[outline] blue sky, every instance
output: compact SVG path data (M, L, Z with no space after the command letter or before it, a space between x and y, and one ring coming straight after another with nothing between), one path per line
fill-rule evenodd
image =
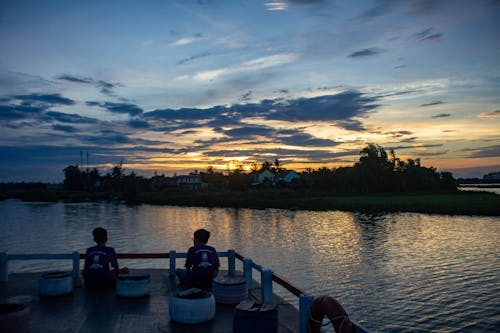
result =
M89 161L89 165L105 171L122 160L125 168L143 175L184 173L213 166L219 169L279 159L290 169L298 169L352 165L367 142L377 143L402 158L420 158L423 165L454 173L455 177L470 177L500 170L500 14L500 1L421 0L331 1L324 0L254 1L4 1L0 5L0 181L60 181L63 167Z

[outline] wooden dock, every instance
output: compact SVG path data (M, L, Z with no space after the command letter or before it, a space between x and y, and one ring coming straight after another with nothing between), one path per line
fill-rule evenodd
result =
M234 306L217 304L215 318L207 323L190 325L176 323L170 320L168 306L169 300L180 288L176 278L169 276L169 269L149 269L145 270L132 270L132 273L143 274L150 274L151 278L150 296L138 298L125 298L117 296L114 290L102 291L90 291L80 287L75 287L72 294L54 297L40 296L38 290L38 280L43 273L10 273L7 282L0 282L0 303L13 302L28 304L30 311L30 332L115 332L119 333L138 332L206 333L228 333L233 331L233 318ZM279 333L292 332L299 332L299 311L294 307L276 295L273 295L273 302L277 304L279 327ZM259 284L255 283L249 295L259 303L262 295Z

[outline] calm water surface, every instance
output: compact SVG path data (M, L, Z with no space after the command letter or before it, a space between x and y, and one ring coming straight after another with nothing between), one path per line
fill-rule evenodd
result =
M109 203L53 204L10 201L0 202L0 250L12 253L66 253L76 250L83 253L92 243L91 229L99 225L109 229L109 246L114 246L118 252L164 252L174 249L185 252L191 244L192 232L202 226L213 232L209 243L222 251L233 248L245 256L283 276L312 295L328 294L334 296L343 303L353 319L374 332L500 332L500 217L455 216L406 213L377 215L366 215L339 211L319 212L306 211L190 208L145 205L134 207ZM11 262L10 269L16 271L40 270L70 268L70 263L52 261L48 262ZM121 264L131 267L168 267L167 260L135 261L122 259ZM296 297L283 292L282 296L296 304Z

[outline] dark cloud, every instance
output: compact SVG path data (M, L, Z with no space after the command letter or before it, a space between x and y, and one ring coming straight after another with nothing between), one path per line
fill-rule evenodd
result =
M420 41L434 41L440 39L443 35L440 33L434 33L433 31L433 27L431 27L413 35L413 37L414 37Z
M85 135L81 137L81 141L88 144L100 146L108 146L121 145L125 144L130 145L150 145L152 146L166 143L162 141L156 141L137 138L132 138L122 133L111 130L103 130L97 135Z
M45 114L45 118L50 121L51 120L59 121L60 122L64 123L68 123L83 124L81 123L93 124L98 122L99 121L93 118L85 117L84 117L77 114L70 114L59 112L54 111L50 111Z
M73 83L83 84L95 86L103 94L109 96L114 96L114 89L123 85L119 83L113 83L102 80L96 80L92 78L86 77L77 76L68 74L63 74L55 78L56 79Z
M382 98L387 97L398 96L410 94L416 92L416 90L409 90L405 91L402 91L392 92L381 95L377 95L376 98Z
M402 131L387 132L386 134L396 138L400 138L405 136L413 134L413 132L404 130L400 130Z
M256 139L261 138L262 143L271 143L288 145L293 146L316 147L331 147L336 145L339 143L332 140L319 138L315 137L308 133L303 132L303 130L299 129L277 130L271 127L265 126L259 126L253 125L251 126L247 126L236 128L229 130L220 130L226 137L224 138L216 139L217 143L246 140L251 141L254 145Z
M440 118L449 117L452 115L448 113L440 113L442 114L438 114L431 117L434 118Z
M362 117L366 116L372 111L378 107L377 98L365 96L361 93L354 91L348 91L333 95L328 95L311 98L301 98L292 100L280 101L263 101L260 106L269 108L266 113L261 115L265 118L271 120L282 120L294 122L313 121L343 121L347 122L353 120L354 117Z
M419 105L421 107L435 106L436 105L445 104L445 102L441 101L432 101L432 102Z
M419 40L424 41L432 41L437 40L442 38L440 37L444 36L440 33L435 33L437 34L433 34Z
M210 125L214 127L218 127L229 124L240 124L242 119L249 118L261 118L267 120L279 120L291 122L330 121L347 129L356 130L363 130L361 122L352 118L365 117L379 106L377 97L369 97L357 91L347 91L334 95L327 95L311 98L262 100L258 103L238 104L230 106L217 106L206 109L163 109L144 113L144 118L169 122L171 125L187 127L191 126Z
M53 130L66 132L69 133L74 133L79 131L76 127L67 125L53 125L52 128Z
M26 105L0 105L0 119L9 120L13 120L31 118L45 111L46 107L38 107Z
M240 99L242 101L246 101L250 100L250 96L252 95L252 91L251 90L246 93L244 94L243 95Z
M176 63L178 64L176 65L184 65L192 62L195 60L196 60L210 56L212 54L209 52L205 52L197 54L196 54L186 58L182 59Z
M265 126L244 126L246 127L241 127L223 131L224 134L235 139L251 139L255 138L259 136L266 136L270 137L277 133L273 128Z
M386 51L382 50L384 49L374 48L368 48L366 49L360 50L352 53L348 55L348 57L353 58L357 58L374 56Z
M112 113L124 114L128 114L131 116L135 116L139 115L143 113L143 111L141 108L134 104L126 103L120 103L106 102L102 103L93 101L88 101L90 102L86 102L86 105L91 106L98 106L103 108Z
M23 101L23 102L31 104L41 104L39 103L47 104L51 106L58 105L72 105L77 104L73 100L63 97L59 94L30 94L28 95L17 95L12 97L12 98Z
M339 143L329 139L324 139L315 137L310 134L294 130L296 131L280 131L274 139L275 140L283 144L292 146L315 147L332 147L338 145Z
M462 149L461 151L468 152L470 152L469 156L467 157L476 158L500 157L500 145L495 145L493 146L489 146L485 147L475 148Z
M191 109L187 108L177 109L160 109L149 112L144 113L144 118L150 118L160 120L173 121L182 120L189 120L193 121L202 120L213 119L217 117L227 110L227 108L222 106L217 106L207 109L197 109L195 108Z
M37 119L43 116L44 112L48 111L52 106L69 105L74 105L75 103L73 100L63 97L59 94L29 94L27 95L17 95L4 98L4 102L9 102L20 101L22 104L14 104L0 105L0 119L8 120L31 119Z
M133 128L140 129L149 128L150 126L148 122L143 120L135 119L134 120L130 120L128 123L129 126Z
M79 77L71 75L65 74L59 76L55 79L71 82L76 83L90 84L94 84L95 82L92 78L84 77Z
M114 93L113 89L120 85L110 83L105 81L99 80L97 83L97 87L100 88L100 92L105 95L112 96L114 95Z

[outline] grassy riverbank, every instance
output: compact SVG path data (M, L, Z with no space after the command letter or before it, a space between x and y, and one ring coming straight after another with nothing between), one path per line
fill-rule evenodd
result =
M500 195L478 192L458 192L438 194L376 194L354 195L336 195L316 193L303 193L276 191L262 191L260 192L222 192L218 193L206 192L189 193L185 192L167 193L144 193L138 198L142 203L190 206L252 208L277 208L303 210L334 210L376 212L413 212L447 214L478 215L485 215L500 216Z
M58 201L71 202L94 201L126 201L136 204L174 205L183 206L254 208L258 209L271 208L277 208L299 210L334 210L372 212L413 212L443 214L478 215L500 216L500 195L483 192L461 191L442 193L409 193L345 194L317 193L305 193L300 191L282 190L264 190L262 191L228 192L180 191L150 192L136 193L132 196L125 196L121 193L50 191L34 191L18 192L14 195L7 193L0 194L0 199L16 198L28 201L39 201L54 202Z

